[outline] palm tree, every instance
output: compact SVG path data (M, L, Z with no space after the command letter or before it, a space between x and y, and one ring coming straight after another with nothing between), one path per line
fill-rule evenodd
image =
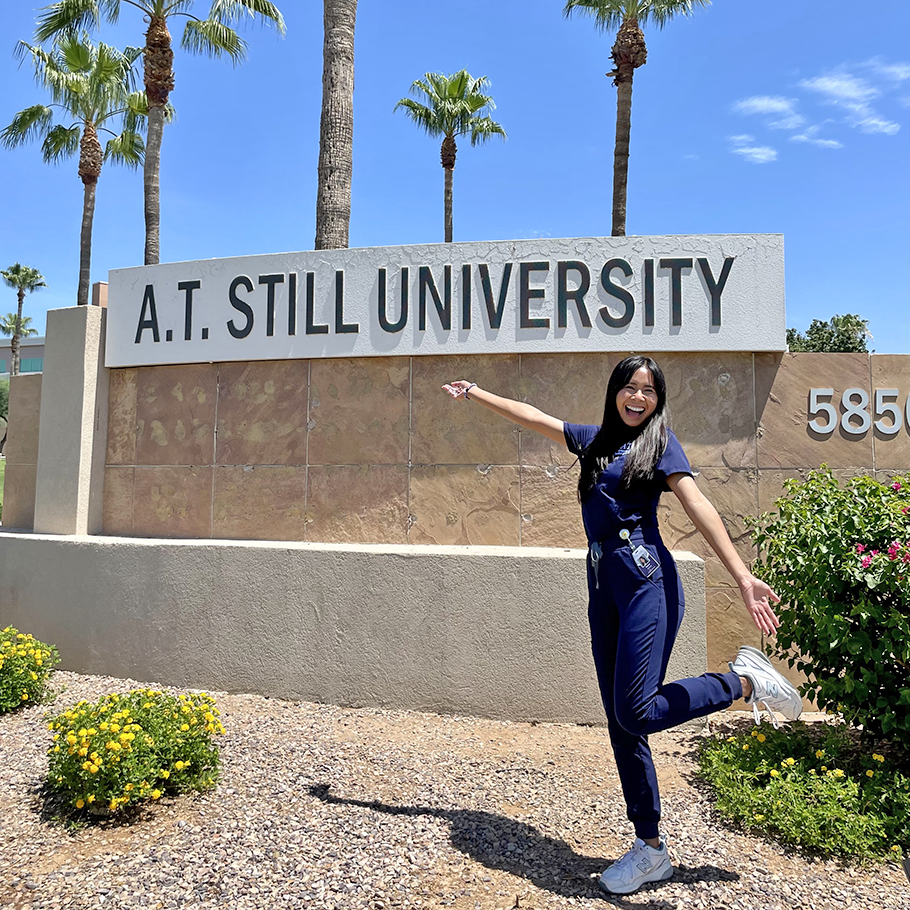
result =
M413 83L410 90L411 94L426 100L426 105L410 98L403 98L395 105L395 110L403 109L413 122L432 137L442 136L441 161L445 174L444 206L445 216L445 242L452 242L452 185L457 149L455 138L461 135L470 135L472 147L483 143L496 134L506 138L504 128L489 116L489 110L496 108L492 98L483 92L490 87L487 77L472 78L464 69L450 76L437 73L427 73L424 78Z
M36 79L51 95L52 105L34 105L17 113L10 125L0 132L0 143L12 148L34 139L42 139L42 154L45 161L54 162L79 153L78 173L84 185L84 196L80 251L80 268L77 303L87 306L89 296L92 228L97 184L104 160L111 160L136 169L142 160L144 145L138 128L144 105L141 93L130 93L133 84L132 65L141 52L135 47L122 52L101 42L96 46L85 35L62 35L49 52L21 41L16 47L20 59L30 55L34 63ZM53 124L54 107L74 121L69 125ZM106 124L117 119L122 122L122 131L115 135ZM103 151L98 134L99 130L112 134Z
M12 358L10 375L18 375L20 358L19 354L20 346L20 336L23 323L22 312L26 292L32 293L39 288L46 287L43 277L37 269L28 266L24 266L17 262L5 270L0 270L0 275L6 285L17 290L18 307L11 339L11 352Z
M323 86L317 192L315 249L347 248L350 221L353 143L354 34L358 0L324 0Z
M144 264L158 264L160 251L160 203L159 180L161 143L166 120L169 94L174 88L173 53L168 21L177 16L187 16L181 46L192 53L204 53L212 57L228 56L235 64L244 59L247 46L231 26L238 19L249 15L273 24L282 35L285 30L283 18L276 6L267 0L213 0L206 20L201 20L187 12L195 0L61 0L45 9L38 19L36 38L41 43L80 28L100 26L102 18L113 23L118 20L122 2L138 9L149 23L145 35L145 45L142 49L145 89L148 102L148 129L144 171L144 199L146 231Z
M17 319L16 314L9 313L4 316L0 317L0 334L10 338L13 334L18 324L20 338L30 337L38 334L37 329L31 327L31 317L23 316Z
M676 15L691 16L694 7L710 5L710 0L567 0L563 12L567 17L577 10L595 17L596 27L602 31L617 29L617 36L611 52L614 68L609 74L617 88L617 112L614 154L612 236L625 236L627 183L631 120L632 89L634 70L647 62L647 50L641 26L651 22L660 29Z

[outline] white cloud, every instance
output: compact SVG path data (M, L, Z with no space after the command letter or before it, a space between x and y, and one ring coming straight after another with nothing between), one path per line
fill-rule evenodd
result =
M817 138L823 124L817 124L811 126L804 130L801 134L797 134L790 137L791 141L798 142L809 143L821 148L844 148L843 144L837 140Z
M865 80L843 72L833 72L826 75L804 80L799 83L800 87L822 94L830 103L839 104L851 104L864 103L879 95L880 91Z
M766 122L769 127L779 129L794 129L802 125L804 118L795 111L796 100L777 96L752 96L736 102L732 107L735 112L747 115L757 114L771 117Z
M910 63L905 63L887 64L882 62L880 58L874 58L863 65L872 69L875 74L898 83L902 82L910 78Z
M882 118L877 115L873 114L872 115L856 121L853 125L865 133L883 133L887 135L895 135L900 129L900 124L893 121L889 121Z
M749 162L757 164L765 164L776 160L778 154L775 149L767 146L753 146L754 137L750 135L737 135L727 137L733 145L732 153L739 155Z
M900 129L900 124L882 117L869 102L883 93L865 79L853 75L841 69L827 74L800 82L800 86L823 95L824 101L847 111L846 124L865 133L880 133L894 136ZM899 64L893 65L870 61L867 65L877 73L899 82L904 78L910 78L910 65Z

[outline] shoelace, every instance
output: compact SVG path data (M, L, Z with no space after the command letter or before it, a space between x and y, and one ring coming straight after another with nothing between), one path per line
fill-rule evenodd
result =
M780 724L772 710L765 701L753 700L752 705L753 714L756 726L761 724L761 716L758 705L760 703L768 715L771 723L774 729L779 729Z

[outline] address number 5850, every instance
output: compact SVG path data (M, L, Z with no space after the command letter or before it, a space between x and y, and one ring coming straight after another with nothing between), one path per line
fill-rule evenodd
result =
M873 426L873 419L868 410L870 394L865 389L857 388L846 389L841 396L840 405L843 413L839 415L835 405L830 401L820 400L833 398L834 389L812 388L809 397L809 418L808 427L820 435L831 434L839 425L844 432L851 435L863 435ZM905 403L903 414L896 400L899 396L898 389L876 389L874 403L874 428L882 434L890 436L898 433L903 426L904 414L910 428L910 396ZM817 418L825 414L825 422L821 424Z

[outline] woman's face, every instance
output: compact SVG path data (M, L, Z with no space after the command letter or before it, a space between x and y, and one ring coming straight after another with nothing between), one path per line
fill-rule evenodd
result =
M629 428L637 428L643 426L654 412L658 403L658 397L651 372L645 367L641 367L632 376L627 383L619 392L616 399L616 405L621 419Z

